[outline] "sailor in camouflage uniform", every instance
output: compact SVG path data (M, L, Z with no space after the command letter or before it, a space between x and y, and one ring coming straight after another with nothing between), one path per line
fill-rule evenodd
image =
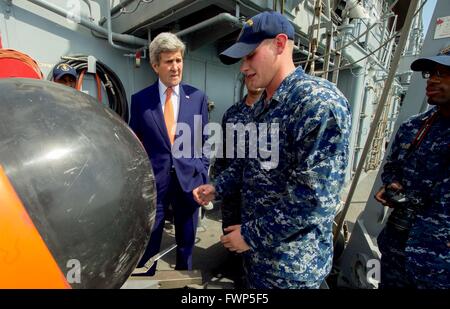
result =
M244 80L247 90L247 94L240 100L231 106L224 114L222 118L222 131L225 132L234 125L239 124L245 125L252 121L252 111L255 103L261 96L263 89L259 88L254 89L248 86L247 80L244 75ZM221 200L222 228L224 229L230 226L241 224L241 208L242 200L240 188L236 188L235 190L226 195L222 196ZM220 151L222 155L216 159L212 168L212 178L218 176L234 162L243 160L243 158L238 158L238 149L241 148L245 151L248 147L248 135L243 139L238 139L238 136L234 136L234 149L232 157L227 157L226 138L226 133L223 137L222 147ZM225 266L227 273L233 280L236 287L242 287L243 283L242 277L244 276L243 263L241 254L230 252ZM242 146L237 144L242 142Z
M384 185L374 197L386 206L393 207L393 211L389 217L386 225L378 237L378 243L381 254L381 279L380 288L450 288L450 120L450 56L448 52L434 57L417 59L410 67L415 71L420 71L427 80L427 89L428 103L434 106L424 113L411 117L401 125L395 137L381 177ZM387 187L390 191L404 194L408 202L394 205L393 198L386 195Z
M230 233L220 239L230 251L243 252L249 288L318 288L331 269L333 250L332 225L339 201L339 195L344 182L345 171L348 160L348 146L350 130L350 113L347 100L333 84L325 80L305 74L301 67L295 68L292 58L294 30L289 21L281 14L274 12L263 12L247 21L236 44L221 54L221 61L228 64L243 58L241 69L254 87L266 88L262 98L255 106L253 117L255 123L264 123L278 132L276 138L266 132L271 149L279 147L277 163L269 160L258 151L258 158L247 158L244 165L233 164L216 178L215 186L203 185L193 191L195 199L203 204L215 197L219 197L236 188L242 188L242 224L227 228ZM258 132L259 136L265 132Z
M240 100L231 106L224 114L222 118L222 132L226 133L227 125L230 129L230 125L241 124L245 125L252 121L252 111L255 103L261 96L263 89L259 88L254 89L247 86L247 79L243 78L247 89L247 94ZM228 195L222 196L221 210L222 212L222 228L241 223L241 217L240 210L242 202L240 188L239 188ZM241 160L237 154L238 147L243 147L244 151L249 146L246 142L247 137L243 140L238 140L237 136L235 136L234 144L235 146L235 150L231 159L226 156L227 151L226 146L226 136L224 133L221 151L222 157L217 158L212 169L213 177L220 175L225 170L236 160ZM247 145L237 145L239 141L247 144Z

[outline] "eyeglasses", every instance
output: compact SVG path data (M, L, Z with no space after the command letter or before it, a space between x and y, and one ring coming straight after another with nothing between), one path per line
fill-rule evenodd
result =
M437 69L430 71L422 71L422 77L425 79L430 79L432 75L433 76L440 78L450 77L450 72L446 70L442 70Z

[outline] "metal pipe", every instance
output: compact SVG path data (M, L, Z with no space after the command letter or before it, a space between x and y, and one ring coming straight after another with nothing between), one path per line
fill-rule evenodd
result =
M191 33L212 25L222 21L227 21L240 27L242 26L242 22L236 17L228 13L223 13L216 15L216 16L201 22L190 27L175 33L177 36L181 37Z
M385 59L384 60L384 67L387 68L389 67L389 64L392 53L393 45L395 40L392 40L388 45L387 50L387 54ZM396 25L397 25L398 15L395 15L395 16L390 37L395 33Z
M345 66L345 68L356 66L362 66L365 64L357 64L360 62L370 57L370 61L379 66L382 70L386 70L386 69L373 54L378 51L382 49L387 42L382 43L382 45L373 51L369 50L368 48L364 49L358 44L353 44L357 40L355 38L350 42L346 42L347 37L353 32L352 28L355 26L352 24L346 24L339 27L341 31L341 35L339 41L341 45L344 45L344 47L339 46L339 48L334 52L342 50L342 56L348 60L353 62L350 64ZM360 50L360 52L366 55L362 58L358 59L354 59L354 55L345 48L351 45L352 43L355 49L356 48ZM376 25L374 23L371 27Z
M411 0L407 14L401 33L398 45L395 51L394 57L392 61L388 76L371 126L358 166L353 179L342 211L342 215L339 217L336 231L334 237L336 243L338 234L343 226L346 215L348 211L357 185L369 151L378 126L378 123L383 113L386 100L390 92L391 87L394 80L398 65L407 41L409 32L419 0Z
M324 79L328 79L328 73L331 55L331 45L333 38L333 25L331 22L330 29L327 29L326 36L326 46L325 53L327 56L325 57L323 69L324 72L322 76Z
M111 16L110 1L108 0L106 2L107 22L108 41L112 47L119 49L133 52L137 52L137 51L132 49L121 46L114 43L113 39L111 21Z
M366 86L364 92L362 103L360 110L359 117L359 121L358 126L356 130L356 146L354 152L354 158L353 162L352 171L355 171L357 167L357 163L359 162L359 154L361 149L364 149L361 147L362 139L362 129L364 124L364 120L367 116L365 113L366 108L369 95L368 96L369 91L373 90L373 86Z
M305 1L304 4L304 8L305 10L309 10L310 12L314 13L315 9L315 6L316 0L311 0L311 4L309 1ZM326 21L331 22L332 20L333 19L329 18L328 14L326 14L322 12L322 14L321 18L322 18Z
M337 51L335 55L334 62L335 64L332 76L332 83L336 84L337 86L339 75L340 67L341 63L342 55L340 51Z
M364 40L366 48L367 46L368 48L370 40L370 36L371 32L369 31L365 31L366 33L365 40ZM372 25L370 19L369 19L366 25L366 30L372 27ZM376 22L375 24L377 24Z
M319 39L320 33L320 29L322 10L322 1L320 0L316 0L314 11L315 16L318 20L317 24L317 28L313 23L312 35L313 37L312 39L311 52L314 58L316 55L319 43L320 43ZM310 73L311 75L315 75L315 61L312 61L310 65ZM316 32L317 30L316 36L314 39L315 30Z
M130 35L122 34L112 33L112 38L116 41L127 44L132 45L145 46L149 45L147 41ZM28 1L37 5L55 13L63 17L66 17L70 14L65 10L64 10L59 7L44 0L30 0ZM108 30L82 17L80 17L79 23L83 26L90 29L102 34L106 36L108 34Z
M329 20L331 21L331 10L332 12L330 0L326 0L327 14L328 15L326 15Z
M298 46L294 45L294 51L302 54L306 56L310 56L312 55L309 51L302 49L301 50ZM324 57L314 56L314 61L318 61L321 63L325 63ZM330 62L327 64L334 67L334 63ZM295 64L302 64L306 62L304 62L299 62Z
M143 274L147 273L154 264L157 261L163 257L174 249L177 248L177 244L172 244L172 245L164 250L153 256L147 261L143 267L134 269L133 274Z
M360 66L350 69L353 76L352 81L351 91L348 96L348 100L352 107L352 117L351 122L352 132L350 140L351 149L354 151L351 154L351 159L352 164L356 161L354 149L353 147L356 147L356 142L358 138L358 129L360 120L360 116L363 102L363 97L362 95L365 87L365 74L366 70L365 66ZM352 167L350 170L353 171Z
M383 23L383 27L380 42L380 44L385 41L385 37L387 34L388 19L385 19ZM383 49L381 49L378 53L378 59L382 59L383 55Z
M339 38L338 42L339 42L342 44L337 48L332 52L335 53L340 52L340 51L356 42L358 39L365 35L368 35L370 30L371 30L380 23L378 22L373 23L375 24L368 25L367 29L352 40L348 42L346 42L345 46L344 44L342 36ZM391 15L392 14L388 14L381 18L389 18ZM380 63L379 65L383 70L384 68ZM343 27L342 27L337 28L342 31ZM321 57L329 56L326 54ZM376 59L375 56L374 59Z

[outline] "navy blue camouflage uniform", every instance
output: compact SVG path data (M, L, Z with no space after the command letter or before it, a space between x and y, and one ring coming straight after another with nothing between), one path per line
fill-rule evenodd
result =
M422 141L411 153L409 149L424 122L438 110L436 106L424 113L411 117L401 125L396 135L381 176L383 183L387 185L396 181L402 184L407 198L414 198L421 201L411 222L412 226L406 231L398 230L388 223L378 237L379 250L382 254L381 263L381 288L450 288L450 167L450 121L439 114Z
M222 158L217 158L212 168L213 176L218 175L225 170L236 160L243 160L237 157L237 151L238 147L245 147L245 145L236 145L240 142L246 142L248 135L243 140L239 140L235 135L234 140L235 150L232 158L227 158L226 155L227 150L226 145L226 135L227 125L236 124L246 124L252 121L252 117L251 115L253 108L245 103L247 96L244 96L244 98L230 107L224 114L222 118L222 132L224 132L223 138L222 151L223 155ZM222 196L221 210L222 214L222 229L232 225L241 224L241 206L242 200L240 188L235 188L226 195Z
M332 226L345 176L345 171L348 161L348 147L351 122L348 102L335 85L325 80L305 74L300 66L295 71L285 78L269 101L265 103L265 92L254 108L253 121L257 123L265 123L275 128L274 123L279 125L279 164L269 169L266 160L258 153L258 157L246 159L244 164L233 164L218 176L215 182L218 197L237 188L242 187L242 217L241 234L251 249L244 253L245 267L250 288L318 288L331 269L333 251ZM269 144L278 142L269 140Z
M248 146L248 133L242 139L238 139L237 135L233 135L233 143L234 151L232 151L232 157L227 157L226 136L227 128L235 124L241 124L245 125L251 121L251 115L253 107L245 103L247 96L244 96L244 98L230 107L224 114L222 118L222 129L224 133L221 149L223 156L216 159L212 168L212 177L215 177L225 170L232 164L242 164L244 159L238 157L238 149L244 150L244 156L247 155L245 152ZM241 211L242 197L240 188L236 187L221 198L222 228L224 229L229 226L241 224ZM234 281L235 288L239 288L244 287L245 277L242 255L234 252L230 252L223 268L224 274Z

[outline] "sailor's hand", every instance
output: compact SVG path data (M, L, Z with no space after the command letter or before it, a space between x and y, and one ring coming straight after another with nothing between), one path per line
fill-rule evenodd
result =
M221 242L225 248L226 248L231 251L235 252L240 253L244 252L250 249L250 248L243 238L241 234L241 225L235 225L227 227L223 231L228 232L228 234L221 236Z
M199 204L203 206L209 205L208 204L208 203L214 200L216 191L215 190L214 186L213 186L209 184L205 184L200 186L193 190L193 196L195 201Z
M403 189L403 186L398 182L394 182L386 186L382 186L379 190L374 196L375 199L383 205L389 207L393 208L393 205L386 200L384 195L386 191L386 187L397 191Z

